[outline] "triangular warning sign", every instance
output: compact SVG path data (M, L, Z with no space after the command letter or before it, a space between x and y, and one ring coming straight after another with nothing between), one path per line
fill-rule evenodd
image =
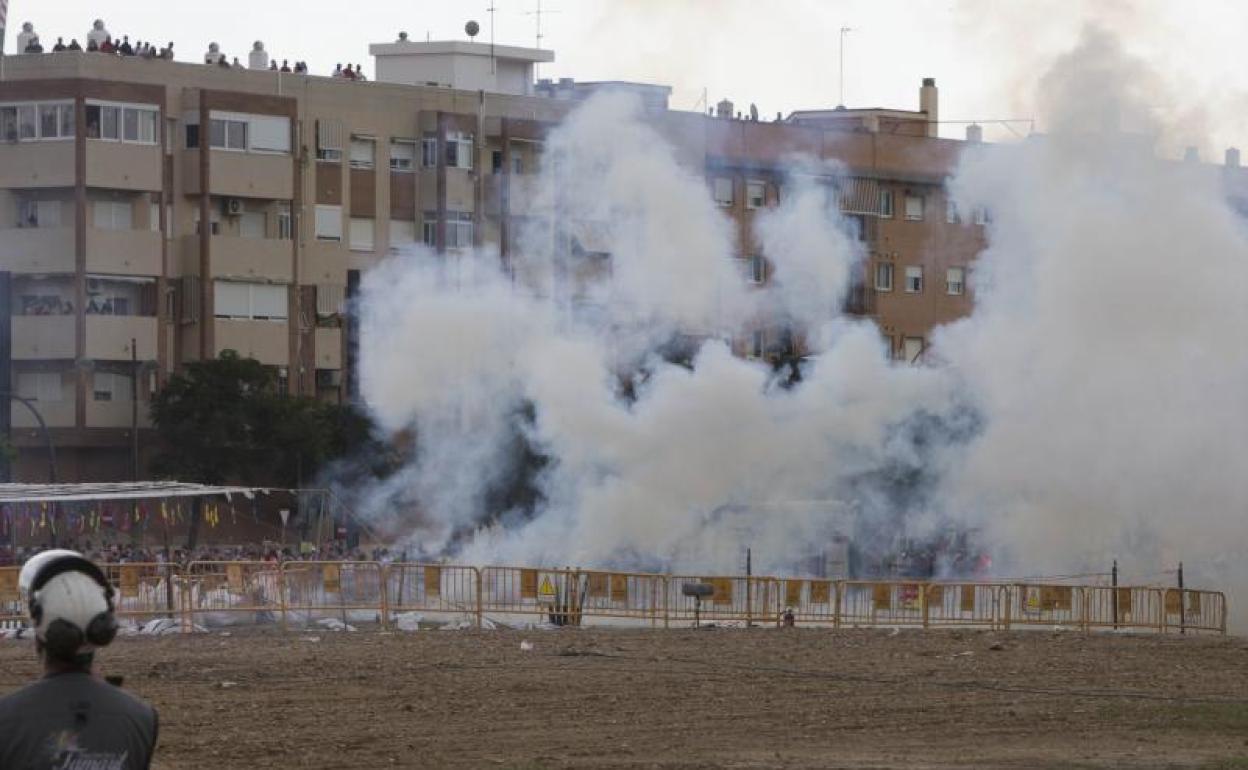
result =
M542 596L548 596L553 597L555 594L555 590L549 576L544 576L538 593Z

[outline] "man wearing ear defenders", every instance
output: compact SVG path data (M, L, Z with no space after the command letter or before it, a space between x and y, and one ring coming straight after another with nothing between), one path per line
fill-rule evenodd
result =
M114 592L101 568L74 551L56 550L39 553L24 566L19 575L19 592L27 603L37 651L44 665L45 674L40 680L0 699L0 768L16 770L138 770L149 768L157 739L158 719L154 708L97 677L93 672L94 652L110 643L118 631L113 602Z

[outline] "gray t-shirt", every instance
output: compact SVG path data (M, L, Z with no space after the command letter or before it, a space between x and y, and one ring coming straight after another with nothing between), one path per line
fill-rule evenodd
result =
M158 723L155 708L119 689L83 671L50 675L0 699L0 768L8 770L146 770L150 764L157 739Z

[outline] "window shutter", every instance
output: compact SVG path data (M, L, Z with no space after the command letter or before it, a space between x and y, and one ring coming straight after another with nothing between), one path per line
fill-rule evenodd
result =
M333 120L317 119L317 148L323 150L336 150L341 151L343 147L343 127L341 121Z
M315 213L316 237L320 239L333 240L341 240L342 234L342 217L341 206L331 205L317 205Z
M286 117L250 115L249 120L250 143L251 149L273 152L289 153L291 149L290 130L290 119Z
M331 316L341 313L345 292L345 286L331 284L321 284L316 286L316 307L318 316Z
M350 218L349 247L355 250L363 250L370 251L374 249L374 220L370 218Z

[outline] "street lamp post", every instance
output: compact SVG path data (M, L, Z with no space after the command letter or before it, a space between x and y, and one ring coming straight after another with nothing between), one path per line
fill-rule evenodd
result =
M42 435L46 443L49 467L49 483L57 483L57 475L55 449L50 433L42 416L30 399L18 395L9 391L0 390L0 398L6 397L23 405L29 410L36 420Z

